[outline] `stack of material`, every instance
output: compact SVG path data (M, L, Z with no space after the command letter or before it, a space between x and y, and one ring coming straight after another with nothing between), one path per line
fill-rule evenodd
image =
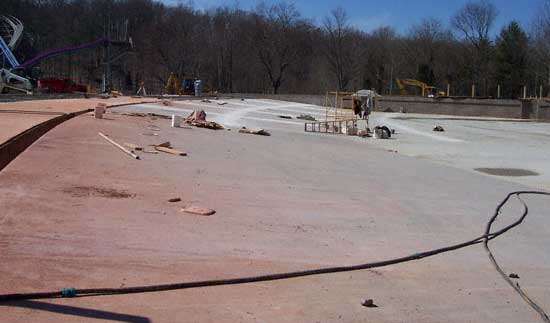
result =
M198 111L194 110L185 120L186 123L190 125L202 128L206 128L215 130L224 129L225 129L222 125L212 121L207 121L206 118L206 113L202 110Z

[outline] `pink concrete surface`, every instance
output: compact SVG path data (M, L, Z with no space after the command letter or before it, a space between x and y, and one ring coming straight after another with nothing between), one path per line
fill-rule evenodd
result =
M494 208L507 192L523 187L480 175L403 156L341 138L270 130L272 137L244 135L236 131L199 129L171 128L169 120L124 116L108 112L101 121L86 114L68 121L41 138L0 173L0 293L27 292L75 287L79 288L127 286L223 278L383 260L458 242L480 235ZM143 294L20 302L0 304L0 322L91 322L99 320L129 322L538 322L538 317L495 272L480 245L412 263L371 270L293 279L282 281ZM550 304L550 257L546 251L550 235L549 219L543 216L550 203L540 197L527 198L533 215L521 228L494 242L495 253L506 269L520 273L522 286L544 305ZM99 137L99 131L118 141L147 146L169 140L174 148L188 152L188 157L140 153L142 160L132 159ZM215 215L204 217L181 212L182 206L199 205L217 210ZM501 225L513 220L520 206L513 204L505 210ZM378 308L362 307L362 300L372 297ZM167 202L176 196L183 199L178 203ZM142 134L156 131L157 137Z

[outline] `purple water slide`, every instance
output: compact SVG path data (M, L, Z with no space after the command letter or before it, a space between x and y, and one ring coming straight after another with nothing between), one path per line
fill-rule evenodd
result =
M27 68L35 64L48 57L67 52L76 51L91 48L97 46L106 41L108 41L108 37L102 37L102 38L95 40L91 42L76 46L72 46L59 48L50 50L43 52L36 56L28 60L16 67L17 68Z

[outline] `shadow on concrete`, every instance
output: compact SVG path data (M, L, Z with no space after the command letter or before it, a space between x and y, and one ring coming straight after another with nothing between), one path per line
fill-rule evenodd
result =
M76 316L90 318L113 321L135 323L149 323L153 322L149 318L145 317L126 314L105 311L87 308L78 307L28 300L23 301L19 301L0 304L0 306L6 306L26 308L30 309L46 311L59 314Z

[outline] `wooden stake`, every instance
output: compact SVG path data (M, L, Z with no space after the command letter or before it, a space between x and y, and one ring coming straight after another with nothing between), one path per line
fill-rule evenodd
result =
M121 150L135 159L139 160L140 158L140 157L131 151L128 150L121 145L117 143L104 134L100 132L98 134L110 143Z

